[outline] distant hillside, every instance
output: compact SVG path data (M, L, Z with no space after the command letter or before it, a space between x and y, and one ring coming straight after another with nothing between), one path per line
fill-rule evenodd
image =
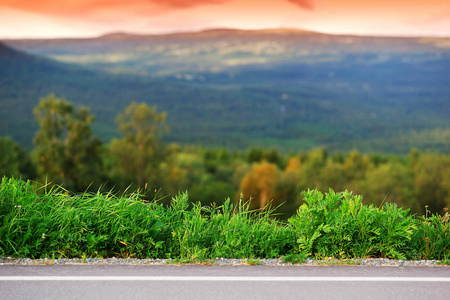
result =
M96 38L82 39L26 40L12 40L6 41L9 45L20 50L62 61L80 64L117 73L126 73L155 76L164 75L185 75L185 73L232 71L239 67L253 65L271 65L276 64L338 62L350 55L370 55L369 60L363 59L371 63L384 62L398 55L402 56L404 60L425 60L434 59L436 55L448 54L450 50L450 39L436 38L405 38L344 36L328 35L314 32L288 29L268 30L242 30L218 29L199 32L162 35L135 35L122 33L110 34Z
M0 136L8 133L25 145L30 145L35 126L30 112L39 98L53 92L76 103L90 106L97 117L95 131L107 141L114 134L114 118L131 100L144 101L168 112L171 131L166 140L184 143L199 143L209 146L245 147L259 145L293 151L322 145L336 151L345 151L355 148L365 151L408 152L413 147L450 152L450 39L428 38L395 38L336 36L286 29L257 31L218 30L157 36L130 35L118 33L90 39L30 40L5 40L8 45L32 55L22 53L3 46L0 52L0 95L1 119Z
M32 138L37 126L33 120L32 110L37 103L39 98L49 93L58 91L74 89L81 80L87 82L94 77L94 73L75 66L68 65L16 51L0 43L0 135L9 135L24 146L30 147Z
M220 132L235 128L248 126L249 123L232 125L225 117L218 116L222 113L222 103L245 102L240 98L231 93L225 93L206 88L201 89L189 86L183 83L169 82L153 79L147 79L134 76L118 76L87 70L79 66L56 62L22 53L0 44L0 136L9 135L21 144L27 147L32 147L32 139L38 127L31 112L40 98L52 93L59 97L64 97L78 105L88 106L96 116L96 123L94 127L97 134L107 141L115 134L115 116L120 113L134 100L156 105L160 111L169 111L168 121L171 127L171 132L166 139L181 142L194 143L203 141L207 144L217 143Z

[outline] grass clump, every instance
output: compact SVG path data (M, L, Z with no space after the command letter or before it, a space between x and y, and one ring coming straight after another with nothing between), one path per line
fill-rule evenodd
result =
M247 204L241 204L236 207L228 200L222 205L217 207L203 207L198 203L193 205L189 202L187 192L172 199L171 206L166 207L156 201L143 201L137 193L122 197L103 193L72 195L60 187L48 191L41 187L42 194L35 192L38 188L30 182L13 179L3 178L0 188L1 225L0 230L0 257L6 255L35 258L44 257L107 257L150 258L173 258L195 260L212 259L216 257L224 257L228 258L279 257L289 252L292 228L280 226L269 217L270 212L257 213L249 210Z
M235 207L228 198L223 205L216 207L202 207L200 203L194 204L192 210L184 210L185 216L174 233L180 248L180 256L192 259L205 259L218 257L231 258L275 258L286 254L293 250L292 240L294 235L293 229L289 226L279 226L279 223L270 218L271 211L258 212L249 210L248 203L239 202ZM186 197L174 199L175 203L188 199Z
M420 217L416 220L418 229L413 234L411 243L411 247L414 257L424 259L431 259L442 260L449 264L450 260L450 214L448 213L448 209L445 209L445 215L434 214L428 217L428 209L425 216Z
M164 221L166 210L156 203L145 203L139 199L138 194L120 198L110 194L93 194L71 195L66 191L60 188L44 191L41 196L36 193L37 187L29 182L4 178L0 187L0 196L2 207L7 207L2 216L2 226L0 230L0 255L10 255L35 258L40 257L87 257L98 256L102 257L113 256L131 257L142 256L161 256L169 252L171 245L166 237L170 234L170 229L166 227Z
M260 258L275 258L284 257L286 261L301 262L308 258L324 259L330 257L344 259L375 257L402 259L434 259L446 261L450 260L450 233L449 214L418 217L410 215L409 211L388 203L379 208L362 204L362 198L346 191L338 193L331 190L325 194L315 190L303 192L305 203L299 208L297 213L286 222L277 221L270 215L274 212L270 209L251 211L248 204L241 200L235 205L228 199L223 205L207 207L189 201L187 193L181 193L173 198L170 206L165 206L156 201L144 201L138 193L120 197L109 193L101 193L74 195L61 188L46 189L30 182L4 177L0 186L0 256L8 256L38 258L105 257L144 258L170 258L180 261L208 261L217 257L230 258L244 258L251 264L258 264Z

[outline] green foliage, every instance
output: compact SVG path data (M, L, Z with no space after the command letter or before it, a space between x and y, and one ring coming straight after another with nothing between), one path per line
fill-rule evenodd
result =
M413 168L415 175L415 180L414 185L417 198L417 204L421 208L427 206L432 213L442 213L442 209L450 204L450 178L450 157L441 155L421 154L414 165Z
M413 251L412 257L414 256L418 259L433 259L450 260L450 215L447 208L444 215L433 214L428 217L429 212L428 209L426 215L417 219L418 226L418 230L415 231L412 237L411 243Z
M218 205L224 204L223 203L226 199L235 194L235 190L229 183L221 181L210 180L197 185L193 185L189 192L189 193L193 199L198 199L204 206L210 205L214 203Z
M310 190L303 193L305 202L299 209L296 216L290 217L289 221L299 233L298 244L298 251L317 258L335 257L339 258L360 257L388 257L400 259L405 259L409 243L416 226L406 210L399 208L394 204L387 204L381 208L376 208L372 206L363 206L361 196L354 196L349 192L336 193L331 189L326 195L316 190Z
M444 208L450 204L450 161L448 156L440 154L424 153L413 149L407 157L392 155L386 155L376 154L368 155L353 151L345 155L327 157L326 152L320 149L296 156L291 157L284 172L292 180L297 180L299 190L316 189L325 192L330 188L337 190L350 190L357 194L363 195L365 203L381 206L385 203L396 203L399 207L409 208L413 212L421 214L425 212L423 208L427 205L432 212L442 214Z
M20 176L23 179L33 179L37 177L36 171L36 167L33 163L29 152L21 147L16 143L9 137L0 137L0 177L6 176L11 177L13 176L18 177Z
M12 176L19 176L19 159L18 154L16 151L16 145L13 140L9 137L0 137L0 177L7 176L11 177Z
M361 181L359 188L361 192L364 191L364 196L373 201L370 202L377 206L382 204L386 199L390 202L396 203L401 206L412 207L417 203L413 203L414 197L414 177L413 170L404 164L394 161L393 162L381 164L369 172L366 173L365 179Z
M0 199L7 199L8 211L2 210L2 227L0 231L1 249L0 255L12 255L26 257L72 257L95 256L147 257L162 257L164 253L170 253L170 229L165 225L166 219L163 207L155 203L145 203L135 194L119 198L111 194L84 194L79 196L71 195L63 189L57 188L44 191L43 195L36 195L36 187L29 182L25 182L4 178L1 184ZM3 208L6 200L2 200Z
M160 169L160 165L164 160L164 149L162 148L160 140L162 132L168 130L166 123L166 112L158 113L155 107L150 107L144 103L139 104L134 102L123 113L118 115L117 121L122 138L112 140L109 146L109 150L110 154L117 164L112 170L112 177L116 177L123 187L132 184L142 187L149 182L153 186L161 186L159 179L161 174Z
M90 127L94 119L87 108L75 109L72 103L62 98L56 98L53 94L39 100L39 104L33 111L40 127L34 139L35 147L34 153L38 174L42 179L54 182L58 184L64 183L65 187L69 189L78 191L87 189L94 181L98 180L101 165L100 152L101 142L98 138L94 136Z
M249 209L248 204L240 202L235 208L229 199L221 206L203 207L198 203L194 204L192 210L185 213L185 219L181 225L174 234L177 238L181 253L181 256L191 259L203 259L219 257L233 258L240 257L244 258L263 257L278 257L286 253L290 250L290 241L292 238L292 230L288 228L279 227L276 222L271 220L268 213L262 213L254 215ZM174 201L186 201L187 199L179 198Z
M94 136L90 128L93 123L93 117L85 107L78 110L69 101L50 95L40 101L34 112L40 124L35 140L34 164L30 161L29 154L9 139L1 139L3 155L2 170L7 175L20 176L25 179L36 178L42 183L53 182L75 192L95 191L101 184L117 192L139 189L149 199L158 194L168 200L179 191L189 190L191 197L205 205L212 203L221 204L229 197L236 202L241 193L252 200L250 209L265 207L267 202L277 207L276 216L280 219L288 219L303 200L300 194L300 190L317 189L323 192L331 188L335 190L349 190L364 196L365 202L378 206L388 201L421 214L426 204L432 212L442 214L442 209L450 204L450 160L447 155L427 153L414 150L406 157L396 155L366 154L354 150L346 154L329 154L327 148L318 148L305 153L283 155L276 150L266 150L262 148L251 148L244 152L230 151L224 148L212 149L181 147L175 144L167 146L162 142L162 134L168 129L165 112L161 113L144 103L132 103L117 119L122 138L114 139L103 150L99 139Z
M225 148L211 149L181 147L175 144L166 147L162 140L162 133L167 130L166 113L158 113L155 107L150 107L144 103L130 105L117 119L122 138L112 140L108 146L101 150L100 140L94 136L90 128L94 117L85 109L75 110L71 102L49 95L35 109L35 114L41 124L35 139L34 166L25 151L6 138L3 147L5 162L14 168L8 175L20 175L23 179L36 178L36 168L41 182L52 182L63 185L67 189L78 192L97 189L101 184L118 191L139 189L150 198L159 193L168 200L180 190L189 190L192 197L206 205L213 203L220 204L229 197L236 201L241 192L252 201L251 208L263 208L268 201L278 208L278 218L286 219L294 213L295 209L302 201L299 191L309 189L317 189L323 192L330 188L337 190L349 190L364 195L365 202L380 205L385 202L392 202L421 214L426 204L432 212L442 213L442 209L450 204L450 161L448 156L440 154L422 153L414 149L408 157L376 154L367 155L354 150L346 154L330 154L324 147L296 155L284 156L277 151L251 148L245 152L231 152Z
M249 209L249 204L241 200L235 205L228 199L222 205L205 206L188 200L188 193L181 193L173 198L169 206L163 205L156 200L146 201L137 192L119 197L110 193L86 193L75 195L61 188L39 185L5 176L0 184L0 256L32 257L79 257L174 258L179 260L198 261L219 257L230 258L248 258L250 263L258 264L258 258L272 258L285 257L285 261L300 262L309 257L316 258L334 257L344 258L384 257L406 259L428 259L449 260L449 215L414 218L394 204L387 204L381 208L363 205L360 197L347 192L336 193L331 190L325 195L316 190L305 192L305 204L300 207L297 215L290 218L288 223L276 221L270 215L274 212L268 209L253 211Z
M191 209L187 194L180 194L173 199L169 207L165 207L155 201L146 202L141 200L137 193L124 197L117 197L111 194L93 194L71 195L63 189L56 188L48 190L42 195L36 194L36 187L29 182L4 178L0 187L0 199L7 199L1 201L0 256L9 255L28 257L74 257L95 256L108 257L112 256L127 257L173 257L185 259L209 259L217 257L278 257L289 251L289 242L292 238L292 229L278 226L278 224L270 219L268 213L254 215L244 203L235 208L229 200L217 207L202 207L198 202Z

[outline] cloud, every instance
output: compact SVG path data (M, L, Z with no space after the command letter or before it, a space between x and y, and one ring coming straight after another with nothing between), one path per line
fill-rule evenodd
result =
M152 2L157 3L158 5L171 7L174 8L188 8L198 6L216 4L222 4L226 2L229 2L229 0L193 0L195 1L189 0L152 0L154 1L149 1Z
M314 10L312 0L62 0L0 0L0 10L14 11L18 14L23 13L28 13L64 23L70 23L77 28L84 28L89 24L97 26L108 24L111 28L116 27L120 24L126 28L126 24L135 24L136 29L142 27L147 20L165 16L170 19L180 15L187 16L186 24L192 24L193 20L199 19L198 14L202 12L207 16L210 8L218 15L230 20L236 20L235 14L259 6L265 9L255 11L255 14L264 13L266 8L277 7L285 3L289 3L302 10ZM255 16L251 14L250 19L254 20ZM241 23L251 21L245 21L239 19ZM294 8L291 13L296 13ZM202 7L206 9L197 10Z
M300 7L300 8L310 10L314 10L315 7L314 6L313 2L309 0L286 0L289 2Z
M0 7L7 7L23 11L46 14L60 14L69 15L89 13L97 11L116 10L122 10L126 11L131 9L135 10L140 8L147 12L151 11L155 11L159 12L164 10L183 9L206 5L218 5L231 1L229 0L131 0L69 0L65 1L57 0L26 1L20 0L0 0Z

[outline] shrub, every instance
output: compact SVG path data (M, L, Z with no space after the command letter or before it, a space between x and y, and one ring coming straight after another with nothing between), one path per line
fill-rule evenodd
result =
M367 257L387 257L401 259L405 259L411 237L416 226L412 220L412 216L408 216L408 211L388 203L381 208L377 208L372 205L362 205L362 196L354 196L348 191L337 193L330 189L329 193L324 194L316 190L309 190L303 193L305 203L298 210L297 214L288 220L297 231L299 236L297 240L298 246L297 250L311 257L322 258L331 257L344 258Z

